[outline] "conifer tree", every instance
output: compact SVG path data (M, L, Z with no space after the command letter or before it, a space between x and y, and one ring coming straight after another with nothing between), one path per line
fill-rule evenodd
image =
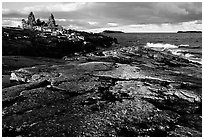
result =
M34 16L33 12L30 12L29 16L28 14L28 19L27 23L31 28L36 24L35 20L35 16Z
M47 22L49 28L53 29L56 25L56 24L53 14L51 14L48 20L48 24Z
M22 28L26 28L27 26L25 19L22 19Z

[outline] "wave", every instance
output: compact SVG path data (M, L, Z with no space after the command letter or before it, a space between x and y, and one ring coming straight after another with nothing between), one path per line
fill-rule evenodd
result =
M189 60L189 61L201 64L202 66L202 59L198 58L192 58L187 60Z
M180 43L179 48L185 47L183 48L188 47L190 46L187 44L181 44Z
M189 53L188 53L184 55L186 56L184 57L190 58L188 57L193 57L195 56Z
M190 57L194 57L193 53L192 55L188 50L182 50L176 49L178 50L167 50L170 51L172 54L185 57L189 58Z
M182 56L186 55L183 53L188 51L184 50L169 50L172 54Z
M156 48L170 49L174 49L179 47L178 46L169 44L157 43L153 44L155 43L150 43L148 42L145 47Z
M188 44L184 45L182 44L178 46L170 44L156 43L149 43L149 42L143 47L148 48L150 48L154 50L160 51L164 51L169 52L174 55L180 56L184 58L189 60L190 61L195 62L200 64L202 63L202 59L200 58L195 58L195 55L194 55L186 49L181 49L181 47L185 47L190 49Z

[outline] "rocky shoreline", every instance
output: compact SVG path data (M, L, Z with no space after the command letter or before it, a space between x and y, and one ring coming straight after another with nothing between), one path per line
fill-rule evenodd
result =
M37 65L33 67L23 68L12 71L13 80L24 82L24 84L3 88L2 93L2 102L3 106L2 119L2 130L3 136L78 136L95 137L104 136L114 136L119 137L123 136L180 137L185 137L189 136L198 137L202 137L202 65L174 55L166 52L159 52L148 48L132 46L130 47L118 48L72 57L64 57L65 63L53 65Z

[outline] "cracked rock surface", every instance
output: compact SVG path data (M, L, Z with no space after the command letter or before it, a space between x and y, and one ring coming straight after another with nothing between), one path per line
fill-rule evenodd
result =
M126 47L105 51L104 50L100 56L93 53L71 59L64 64L48 65L39 65L34 67L22 68L12 72L15 81L23 81L24 84L3 88L2 93L2 130L3 136L64 136L87 136L85 137L114 136L118 137L130 136L173 137L187 136L202 137L202 65L191 62L186 59L163 52L161 52L141 47Z

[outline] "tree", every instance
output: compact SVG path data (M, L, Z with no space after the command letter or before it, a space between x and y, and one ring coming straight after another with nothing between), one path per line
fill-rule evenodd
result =
M25 19L22 19L22 28L26 28L27 26Z
M46 24L45 21L42 21L41 24L43 26L47 25Z
M43 26L48 27L48 23L46 23L43 21L44 22Z
M37 18L36 22L36 26L42 26L42 23L39 18L38 20Z
M29 16L28 14L28 19L27 23L31 28L36 24L35 20L35 16L34 16L33 12L30 12Z
M47 22L49 28L53 29L54 27L55 29L56 24L53 14L51 14L48 20L48 24Z

